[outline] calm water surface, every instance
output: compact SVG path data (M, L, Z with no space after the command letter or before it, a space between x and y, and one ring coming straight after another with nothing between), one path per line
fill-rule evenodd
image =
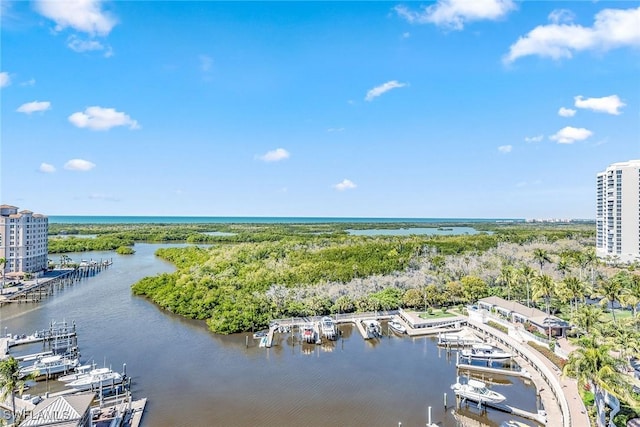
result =
M425 426L428 406L432 406L432 421L444 427L457 425L450 411L456 400L449 386L456 381L455 352L449 355L437 347L431 338L386 337L373 341L364 341L354 328L344 326L341 340L324 345L301 345L282 334L272 349L257 348L257 341L249 338L249 347L244 346L247 334L220 336L210 333L203 322L185 320L158 309L145 299L132 296L130 286L143 277L173 270L172 265L152 255L157 248L168 245L136 244L134 256L119 256L112 252L90 252L70 255L75 262L84 259L113 259L113 266L94 277L74 284L40 304L16 304L0 308L0 330L12 333L30 333L47 327L50 321L75 321L78 329L78 342L83 362L94 360L100 365L104 363L120 370L123 363L127 363L127 373L133 376L133 397L149 397L143 425L148 426L371 426ZM535 389L518 378L497 378L493 388L507 396L507 403L531 411L536 409ZM500 421L515 418L492 410L483 417L473 405L463 413L480 418L489 426L498 426ZM34 392L60 389L59 383L52 381L40 384ZM15 354L39 351L42 347L37 344L27 348L16 349ZM443 394L447 393L449 409L444 411Z
M479 232L475 228L469 227L419 227L413 227L411 228L385 229L360 229L356 230L350 229L345 230L351 235L364 236L371 236L386 235L397 236L420 235L449 235L472 234L478 234ZM486 232L489 234L493 234L493 232Z

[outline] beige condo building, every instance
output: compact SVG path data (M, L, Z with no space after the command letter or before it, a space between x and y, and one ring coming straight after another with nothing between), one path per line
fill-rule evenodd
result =
M48 263L48 217L44 215L25 210L19 212L17 207L8 205L0 205L0 258L5 258L4 273L9 276L18 273L36 273L47 269Z
M630 160L630 161L611 164L606 170L597 174L596 248L596 252L599 257L609 257L624 262L640 261L640 160Z

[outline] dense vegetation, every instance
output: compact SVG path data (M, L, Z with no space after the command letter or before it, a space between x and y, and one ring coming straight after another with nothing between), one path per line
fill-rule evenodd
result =
M639 264L623 265L614 257L603 262L594 255L594 224L462 224L487 232L474 235L392 236L361 237L349 235L347 229L421 227L425 224L289 224L93 225L52 227L53 234L97 234L95 239L50 237L56 249L68 251L101 248L129 247L136 241L209 243L213 245L159 249L156 255L173 263L177 271L145 278L133 286L133 293L147 297L166 310L191 318L205 320L213 332L230 333L264 327L274 318L393 309L404 307L425 310L473 302L485 296L494 295L532 305L572 322L577 347L565 361L544 347L535 347L564 370L565 375L575 376L583 389L608 391L621 398L623 410L615 421L619 426L638 412L638 401L626 372L633 358L640 358L640 318L636 309L640 303L640 283ZM600 304L587 303L587 298L596 299ZM629 309L616 312L614 306Z

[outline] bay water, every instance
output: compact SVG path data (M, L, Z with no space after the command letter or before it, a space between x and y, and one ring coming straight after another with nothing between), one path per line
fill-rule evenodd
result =
M455 406L455 398L450 386L456 381L455 352L448 353L436 345L434 338L387 335L377 340L365 341L354 327L342 326L342 336L338 341L317 345L302 345L289 334L280 334L271 349L260 348L248 333L223 336L211 333L204 322L185 319L162 310L146 299L132 295L130 286L143 277L174 271L173 265L155 257L154 252L161 247L182 245L150 244L135 244L135 255L121 256L111 252L91 252L68 254L74 261L113 259L113 265L94 276L67 287L40 303L11 304L0 307L0 329L1 333L28 334L47 328L51 321L76 322L82 363L92 362L120 370L125 362L127 373L131 375L134 398L148 397L147 410L143 418L143 426L390 426L424 426L427 420L427 407L432 406L432 421L443 427L457 426L452 410ZM506 395L508 404L530 411L536 410L535 387L520 378L493 378L492 388ZM487 426L498 426L502 421L518 418L492 410L484 414L472 404L461 412ZM30 392L38 394L63 388L57 380L37 384ZM15 355L42 350L42 343L11 349ZM448 408L443 407L446 392Z

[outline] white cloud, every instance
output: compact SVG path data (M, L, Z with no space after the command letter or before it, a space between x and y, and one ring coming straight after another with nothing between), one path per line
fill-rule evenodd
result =
M94 130L108 130L114 127L121 126L127 126L131 129L140 129L138 122L125 113L119 112L112 108L105 108L97 106L93 106L88 108L83 112L77 112L72 114L68 119L71 123L80 128L86 128Z
M46 173L52 173L56 171L56 169L53 165L46 163L42 162L39 168L40 173L41 172Z
M548 16L548 20L554 24L569 23L573 22L575 16L573 12L569 10L565 9L554 9Z
M22 86L34 86L36 82L37 81L33 78L32 78L29 80L25 81L19 84Z
M41 112L49 110L51 107L51 103L47 101L34 101L23 104L19 107L18 107L16 111L21 113L30 114L34 112Z
M11 81L10 74L9 76L8 72L0 72L0 88L10 85Z
M63 1L51 0L37 0L35 4L35 8L38 13L52 20L56 23L55 31L60 31L65 28L70 27L77 31L83 32L93 36L98 35L107 36L118 21L110 14L102 9L102 0L67 0Z
M340 191L344 191L350 189L354 189L358 186L350 180L348 179L344 179L343 181L333 186L336 190Z
M512 44L508 54L502 59L506 63L510 63L519 58L530 55L535 55L556 59L571 58L574 52L589 50L605 51L626 46L636 47L640 46L640 7L636 9L603 9L595 15L593 27L587 27L569 23L552 22L551 24L538 26Z
M199 55L199 57L200 67L203 72L206 72L210 71L213 64L213 60L210 56L206 55L202 54L204 55Z
M529 143L536 142L540 142L543 140L544 136L544 135L541 134L536 136L530 137L526 137L524 138L525 142Z
M577 141L581 141L586 139L593 135L593 132L587 129L583 128L577 128L568 126L560 130L555 134L549 137L552 140L554 140L561 144L571 144Z
M101 51L105 49L105 46L100 42L96 40L83 40L74 35L71 35L68 40L68 47L76 52Z
M562 107L558 110L558 115L564 117L572 117L576 114L576 110L568 108Z
M392 80L385 83L376 87L368 91L365 98L366 101L371 101L375 98L393 89L405 87L407 85L404 83L400 83L396 80Z
M402 38L405 39L410 38L411 34L409 32L405 32L402 34Z
M498 151L502 153L508 153L512 151L512 146L510 145L503 145L498 147Z
M89 161L81 159L72 159L65 163L64 167L66 170L79 171L88 171L92 169L97 165Z
M485 20L498 20L517 7L512 0L440 0L435 4L427 7L423 7L423 10L417 12L409 10L404 6L396 6L395 10L398 15L411 23L416 23L420 24L429 23L455 30L462 30L466 22Z
M270 151L259 157L260 160L267 162L275 162L280 161L286 159L290 157L290 153L286 150L282 148L277 148L277 149Z
M594 98L585 98L582 96L577 96L574 98L575 102L575 107L579 108L588 109L597 112L602 112L614 115L619 115L620 113L619 109L625 106L626 104L622 102L617 95L606 96L608 97Z
M342 127L340 128L329 128L328 127L327 132L333 133L331 132L342 132L346 129Z

